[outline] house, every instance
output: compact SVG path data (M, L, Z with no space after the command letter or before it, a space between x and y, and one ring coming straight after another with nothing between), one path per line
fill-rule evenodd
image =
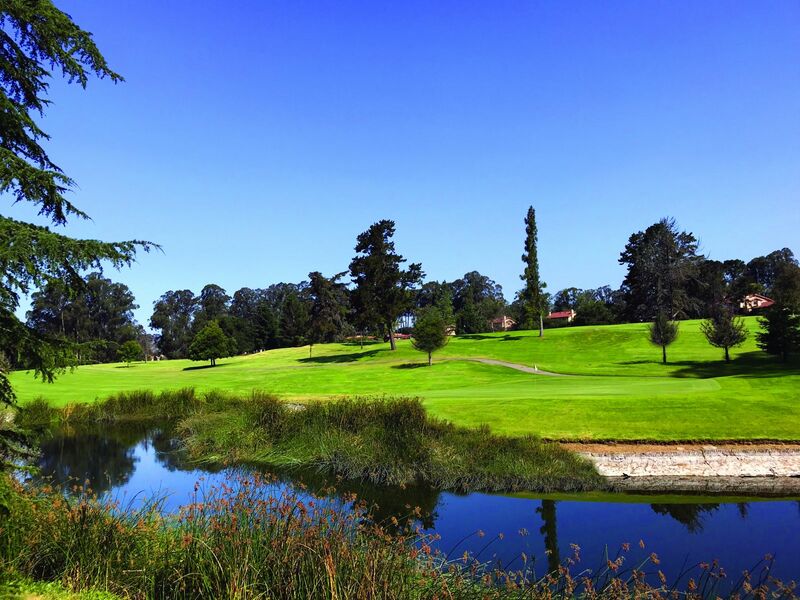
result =
M512 328L516 325L516 321L505 315L500 316L490 320L491 331L507 331Z
M571 323L574 319L577 313L573 310L568 310L566 311L550 312L546 318L553 320L558 320L565 319L567 323Z
M776 303L772 299L760 294L747 294L739 305L741 309L748 313L758 309L764 309L769 307Z
M456 334L456 325L452 324L450 325L449 325L445 328L445 332L447 336L455 336Z

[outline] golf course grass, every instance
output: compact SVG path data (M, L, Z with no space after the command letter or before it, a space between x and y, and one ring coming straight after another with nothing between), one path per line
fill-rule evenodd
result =
M220 360L214 369L189 360L83 366L60 376L54 384L43 384L26 371L11 374L21 405L41 396L54 406L95 401L122 391L148 389L156 391L192 387L201 392L216 389L243 394L256 389L297 401L348 396L420 396L430 414L463 426L489 424L494 432L509 435L535 434L551 439L688 440L755 439L800 440L800 362L784 363L756 349L753 333L759 328L756 318L747 318L750 337L742 347L732 350L732 362L724 363L721 350L709 346L699 329L699 321L682 321L678 340L668 349L669 365L660 364L660 349L648 344L645 324L549 329L541 339L537 332L521 331L455 337L444 350L435 354L433 367L424 366L426 358L406 341L398 341L398 351L389 351L388 343L315 345L309 358L309 347L281 349ZM504 361L569 376L535 375L506 367L475 362L479 357Z

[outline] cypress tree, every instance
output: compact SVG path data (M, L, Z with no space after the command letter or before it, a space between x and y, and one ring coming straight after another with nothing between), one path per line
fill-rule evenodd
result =
M547 285L540 280L537 248L538 236L534 207L530 206L525 219L526 229L525 251L521 258L525 266L521 279L526 283L520 294L522 302L522 313L523 328L532 329L538 319L539 337L543 337L543 317L547 307L547 299L543 290Z

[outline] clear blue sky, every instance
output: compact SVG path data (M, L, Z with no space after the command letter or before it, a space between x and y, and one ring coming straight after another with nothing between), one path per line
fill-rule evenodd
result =
M73 200L94 218L65 229L73 235L109 239L145 238L162 244L165 252L143 257L132 269L108 275L131 286L141 306L136 316L146 324L155 298L168 289L199 288L212 281L229 290L304 279L311 269L330 274L347 269L357 234L382 217L397 221L397 250L422 265L430 279L452 279L476 269L501 283L509 301L519 286L525 210L532 204L538 212L541 272L550 289L619 285L624 272L616 261L629 235L668 214L697 235L711 258L749 258L787 245L800 253L800 8L797 1L755 2L370 2L281 0L272 2L134 1L56 2L94 37L125 83L92 82L86 91L54 82L44 128L52 134L51 155L80 185ZM7 207L2 211L17 218L31 217L28 210Z

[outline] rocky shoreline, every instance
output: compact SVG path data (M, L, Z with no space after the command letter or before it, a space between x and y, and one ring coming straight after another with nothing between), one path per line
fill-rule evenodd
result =
M601 475L607 478L614 489L648 492L684 492L726 494L752 494L778 496L800 495L800 444L755 443L749 444L673 444L667 445L608 443L564 445L593 462Z

